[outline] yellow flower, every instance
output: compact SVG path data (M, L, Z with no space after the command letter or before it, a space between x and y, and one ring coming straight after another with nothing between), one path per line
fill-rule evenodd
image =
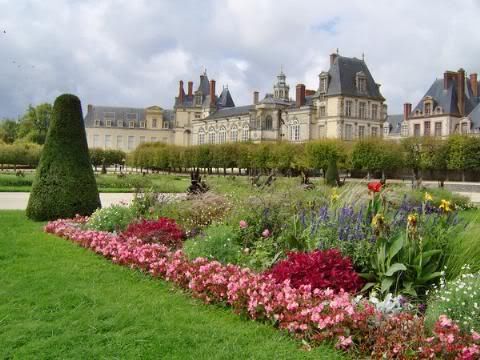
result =
M381 226L385 223L385 219L383 215L381 214L377 214L373 217L372 221L372 225L375 227L379 227Z
M337 193L337 189L336 187L332 189L332 193L330 197L331 201L334 202L339 198L339 194Z
M417 222L417 215L415 214L409 214L407 218L408 226L413 227L415 227Z
M450 201L449 201L442 199L439 208L442 212L447 213L451 211L452 211L452 209Z
M424 197L424 201L432 201L433 199L433 197L427 192L425 192Z

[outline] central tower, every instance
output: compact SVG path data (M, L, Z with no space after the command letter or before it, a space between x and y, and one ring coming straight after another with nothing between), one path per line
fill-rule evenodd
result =
M275 98L284 100L288 101L289 99L289 86L286 82L286 76L283 71L283 68L282 68L279 75L277 75L277 82L274 86L274 96Z

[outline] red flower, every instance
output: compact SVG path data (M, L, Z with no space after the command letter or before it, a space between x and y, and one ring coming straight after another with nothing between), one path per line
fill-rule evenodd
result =
M134 236L148 243L157 243L173 248L177 248L181 246L185 234L177 223L172 219L162 217L157 220L144 220L130 224L122 234L125 237L129 237Z
M382 185L380 182L369 182L368 185L368 189L373 192L376 193L381 191Z

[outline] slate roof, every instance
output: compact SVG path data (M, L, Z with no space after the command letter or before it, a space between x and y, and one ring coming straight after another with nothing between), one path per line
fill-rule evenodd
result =
M275 98L273 94L269 93L268 92L265 96L259 103L260 104L287 105L287 106L292 105L293 102L278 98Z
M87 128L95 127L95 120L100 120L100 127L106 126L107 117L105 113L114 114L114 117L110 117L112 120L111 128L118 127L118 121L122 121L123 123L122 129L129 129L129 121L135 121L135 127L137 130L140 126L140 122L144 122L146 117L146 109L142 108L117 107L109 106L98 106L92 105L91 111L87 111L84 121ZM174 120L174 110L167 110L163 109L163 118L169 122L169 128L173 128ZM131 115L136 114L136 119Z
M221 108L230 107L235 107L235 105L231 95L228 88L224 88L221 93L217 100L217 106Z
M241 106L225 108L220 109L215 112L204 119L202 120L209 120L221 118L233 117L237 117L243 115L249 114L249 112L255 108L255 105L248 105L244 106Z
M470 119L471 120L473 129L480 129L480 104L478 104L468 116Z
M365 62L362 60L355 58L344 57L339 55L338 54L328 72L329 78L328 86L326 95L329 96L337 95L356 96L363 97L367 96L373 99L384 100L384 99L380 92L379 87L375 82ZM356 85L356 79L357 73L363 73L366 78L366 92L359 92ZM320 91L317 91L316 96L320 95Z
M401 125L403 121L403 114L396 114L394 115L388 115L386 121L389 125L389 133L392 134L400 134L401 132Z

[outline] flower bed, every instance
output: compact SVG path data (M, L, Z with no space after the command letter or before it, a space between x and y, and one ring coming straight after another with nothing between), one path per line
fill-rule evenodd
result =
M329 289L325 290L313 289L309 286L291 287L289 280L278 284L271 275L255 273L251 270L233 265L223 265L216 261L208 261L202 257L190 262L181 250L171 251L166 246L154 243L146 243L134 236L123 237L107 232L83 230L80 225L85 222L85 218L78 217L71 220L59 220L48 223L45 227L45 231L70 240L103 256L110 259L115 263L144 271L156 277L171 281L194 296L208 303L223 303L231 306L236 312L245 314L253 319L271 322L276 326L314 344L320 341L332 341L337 348L351 351L359 355L382 359L386 353L389 358L447 358L476 359L480 358L480 337L477 333L467 334L460 333L458 326L445 317L440 317L433 332L433 336L428 337L423 328L423 319L409 314L386 316L377 311L373 305L365 300L358 300L342 290L337 293Z

